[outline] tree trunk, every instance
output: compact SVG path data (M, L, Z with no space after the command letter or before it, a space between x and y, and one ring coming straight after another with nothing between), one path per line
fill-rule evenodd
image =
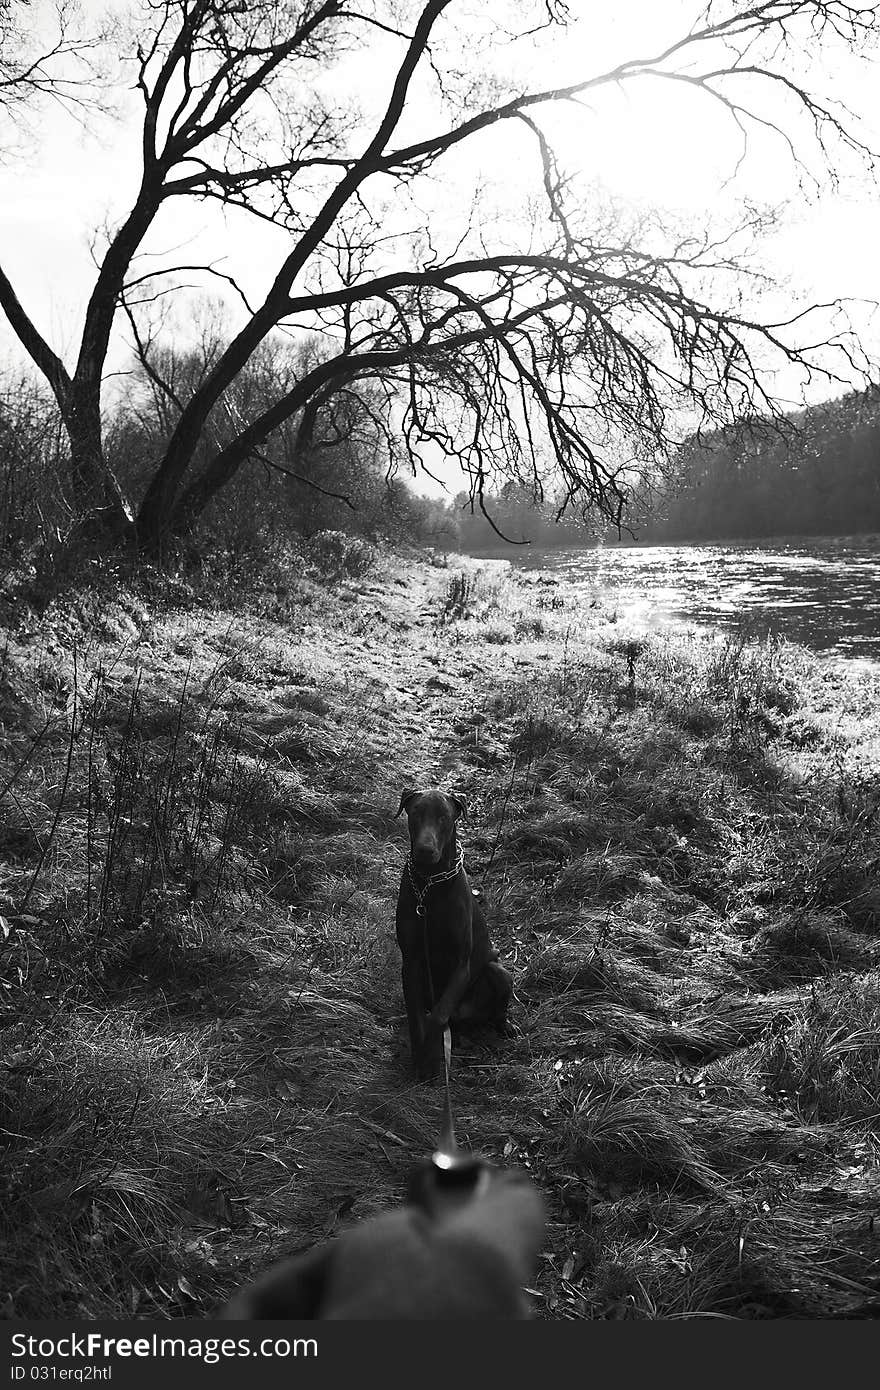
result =
M210 412L277 319L280 311L267 300L227 349L220 361L192 397L179 418L165 455L153 476L145 493L137 517L137 537L146 546L155 548L172 528L171 521L182 480L191 463Z
M74 503L77 513L86 527L109 539L121 539L132 532L133 514L117 480L107 465L103 453L102 427L99 395L82 390L75 381L69 389L62 411L71 449L71 478Z

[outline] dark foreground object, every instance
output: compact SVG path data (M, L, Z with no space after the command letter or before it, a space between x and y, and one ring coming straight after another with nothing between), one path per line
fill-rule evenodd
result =
M532 1280L544 1231L544 1202L534 1185L521 1171L501 1171L477 1162L474 1180L463 1193L438 1193L437 1173L426 1163L412 1176L407 1206L364 1222L324 1247L279 1263L232 1299L221 1316L228 1319L408 1320L467 1319L525 1319L530 1312L523 1286Z

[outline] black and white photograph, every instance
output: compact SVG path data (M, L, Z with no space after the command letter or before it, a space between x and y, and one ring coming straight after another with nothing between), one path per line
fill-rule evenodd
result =
M496 1380L537 1337L549 1372L547 1323L849 1321L880 1319L880 4L799 0L0 0L0 1317L10 1329L10 1380L125 1378L190 1376L180 1358L260 1384L290 1384L291 1362L343 1347L324 1322L528 1321L521 1335L491 1333Z

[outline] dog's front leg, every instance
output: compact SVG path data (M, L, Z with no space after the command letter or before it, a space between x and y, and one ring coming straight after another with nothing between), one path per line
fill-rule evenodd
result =
M410 957L404 956L402 963L402 985L406 1009L412 1056L415 1061L419 1058L424 1047L427 1013L422 996L423 987L421 965Z
M450 977L440 998L434 1005L428 1017L429 1022L441 1030L445 1028L466 990L470 979L470 951L459 961Z

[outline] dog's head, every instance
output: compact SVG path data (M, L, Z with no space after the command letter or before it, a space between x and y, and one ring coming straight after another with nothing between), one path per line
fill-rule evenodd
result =
M467 811L466 801L462 796L437 790L403 790L396 816L406 811L410 836L412 860L417 867L429 871L447 857L455 840L457 822Z

